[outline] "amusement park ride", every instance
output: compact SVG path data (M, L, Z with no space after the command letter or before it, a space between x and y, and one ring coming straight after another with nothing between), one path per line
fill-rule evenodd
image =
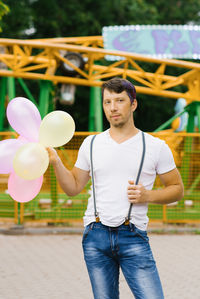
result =
M187 123L185 127L185 136L190 135L190 137L185 137L184 148L185 155L182 159L182 164L185 167L183 177L185 187L188 183L188 176L191 161L187 154L189 148L191 149L194 144L190 133L200 132L200 64L183 60L153 58L143 55L121 51L104 49L103 40L103 36L92 36L88 37L54 38L35 40L21 40L0 38L0 131L5 131L4 125L5 121L5 109L7 102L15 97L15 82L18 81L27 97L36 104L40 112L42 118L48 113L53 110L53 94L55 86L60 84L63 91L68 93L67 96L71 101L70 92L74 92L73 86L82 85L91 87L90 107L89 116L89 131L102 131L103 127L102 122L101 97L100 87L103 81L115 76L129 79L134 83L137 93L152 95L159 97L159 101L165 101L161 98L185 99L186 105L168 121L160 126L155 132L163 131L169 127L174 121L182 116L187 112ZM38 101L35 100L30 90L24 80L35 80L39 81L39 94ZM190 185L194 189L199 184L200 176L196 175ZM171 139L171 143L178 144L183 141L183 137L179 138L173 135ZM153 72L145 71L145 66L149 64L153 64L155 71ZM168 75L168 69L176 68L179 75ZM120 60L111 61L106 58L110 55L120 57Z
M162 97L178 99L183 97L187 103L186 107L172 118L168 123L161 126L157 131L163 129L176 118L180 116L187 111L189 115L187 127L187 132L195 132L195 115L198 120L198 128L200 132L200 64L181 60L152 58L144 55L130 53L119 51L110 51L103 48L103 36L92 36L90 37L59 38L32 40L0 39L0 74L1 78L0 101L0 132L4 129L3 125L5 116L5 100L7 95L9 100L15 97L15 80L18 80L28 98L37 104L42 117L47 113L52 110L52 91L56 85L60 83L64 86L73 85L81 85L90 86L92 91L91 94L95 93L95 97L92 96L90 107L90 131L101 131L102 125L100 102L100 93L98 88L93 88L101 86L102 82L114 76L117 76L133 80L136 87L137 93L159 96L160 102ZM23 79L35 80L39 80L40 84L40 89L39 102L35 101L31 93ZM147 64L154 64L156 68L154 73L146 71L140 65L141 61ZM176 76L167 74L168 67L177 67L180 75ZM109 61L105 58L110 55L122 58L118 61ZM177 91L177 87L182 87L183 92Z

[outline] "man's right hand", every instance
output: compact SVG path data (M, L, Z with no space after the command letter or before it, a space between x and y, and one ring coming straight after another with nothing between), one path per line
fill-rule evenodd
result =
M49 160L50 164L54 165L55 164L60 160L59 155L58 157L57 151L53 148L49 147L45 149L48 151L49 156Z

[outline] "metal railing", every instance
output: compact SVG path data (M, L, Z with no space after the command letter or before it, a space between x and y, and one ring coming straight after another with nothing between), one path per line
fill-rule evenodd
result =
M74 197L70 197L65 194L57 183L53 169L50 165L44 176L44 181L40 192L35 199L27 203L18 203L13 200L7 192L7 187L8 175L0 175L0 222L11 222L20 224L25 223L65 223L69 225L76 222L82 222L82 218L87 205L87 200L89 196L90 181L81 193ZM189 133L183 132L179 133L175 133L170 130L154 133L149 133L166 141L173 153L177 167L180 171L184 183L185 191L184 197L181 201L167 205L149 205L149 210L148 215L151 222L174 223L186 223L191 224L200 222L200 133ZM78 150L84 138L90 134L95 134L90 132L76 132L71 141L64 147L58 149L59 156L67 167L71 169L76 161ZM5 139L17 136L14 132L6 133L0 133L1 138ZM153 189L161 188L162 184L157 176Z

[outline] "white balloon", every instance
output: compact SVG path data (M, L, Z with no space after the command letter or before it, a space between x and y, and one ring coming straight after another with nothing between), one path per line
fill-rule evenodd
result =
M75 123L73 119L67 112L61 111L55 111L46 115L42 121L40 126L39 133L39 142L45 146L46 147L58 147L63 145L70 141L74 134L75 130Z
M49 164L49 156L47 151L44 147L44 146L38 143L28 143L19 148L14 157L13 162L13 167L16 174L20 177L26 180L33 180L42 176L47 169Z

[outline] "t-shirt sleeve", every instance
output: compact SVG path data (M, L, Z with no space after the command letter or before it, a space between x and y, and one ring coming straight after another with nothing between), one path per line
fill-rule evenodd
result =
M78 152L78 156L75 165L75 167L79 168L83 170L88 171L90 170L90 162L89 158L90 146L91 137L93 136L89 136L85 138L85 139L81 145Z
M174 160L173 155L168 145L164 142L163 142L162 146L161 146L157 162L156 169L157 174L163 174L168 172L176 168L176 165Z

